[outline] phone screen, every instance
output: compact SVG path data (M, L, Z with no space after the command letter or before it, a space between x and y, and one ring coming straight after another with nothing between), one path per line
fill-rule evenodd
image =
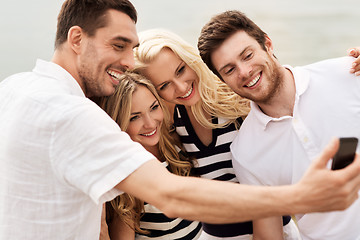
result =
M348 138L340 138L340 145L338 150L333 159L332 165L331 169L335 170L344 168L354 161L355 154L356 150L358 141L358 139L354 137L350 137Z

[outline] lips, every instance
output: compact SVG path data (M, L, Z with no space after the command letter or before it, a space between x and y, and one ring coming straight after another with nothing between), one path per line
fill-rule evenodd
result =
M187 92L185 95L178 97L183 99L189 97L191 94L193 90L193 86L191 84L191 87Z
M107 72L111 77L112 80L115 85L118 85L119 83L119 82L122 72L118 72L113 70L107 70Z
M255 86L259 81L261 77L261 73L259 73L256 77L247 84L246 83L246 87L250 88Z
M140 134L140 135L145 136L147 137L152 136L157 132L157 129L154 129L152 132Z

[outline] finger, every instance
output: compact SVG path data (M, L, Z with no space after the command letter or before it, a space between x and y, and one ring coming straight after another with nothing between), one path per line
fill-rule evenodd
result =
M351 48L347 50L349 56L351 56L357 58L360 54L360 47L356 47L358 48Z
M335 154L339 147L339 139L337 138L333 138L323 150L319 157L313 162L313 166L316 168L324 168L326 167L328 162Z
M352 64L352 65L350 69L350 73L352 73L356 75L357 76L359 75L360 69L360 58L357 58Z
M356 153L354 161L350 165L345 168L341 170L336 170L339 172L341 172L342 171L344 176L346 177L347 181L354 181L355 186L358 186L358 190L360 187L360 154Z
M350 73L355 74L357 76L359 76L360 74L360 47L356 47L358 48L352 48L348 49L348 55L356 58L352 64L351 68L350 69Z
M353 74L354 72L356 76L359 76L360 74L360 57L358 57L358 59L357 57L353 63L352 64L352 68L351 66L350 72L352 71Z

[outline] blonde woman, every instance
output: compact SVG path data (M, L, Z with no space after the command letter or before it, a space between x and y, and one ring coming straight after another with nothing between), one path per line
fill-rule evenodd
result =
M141 144L144 148L150 152L158 159L173 173L183 176L189 176L192 166L192 162L180 151L181 146L170 134L169 114L164 106L153 85L142 76L134 73L125 73L121 78L114 94L108 97L101 98L99 104L120 127L123 131L127 132L132 140ZM119 196L106 205L106 215L109 231L110 238L115 240L126 239L150 239L154 238L159 239L197 239L201 231L201 223L189 221L178 218L173 219L166 216L153 206L131 196L132 195L124 194Z
M232 166L230 151L229 147L235 136L236 131L249 111L248 100L243 99L236 94L215 76L202 61L197 50L174 33L160 29L153 29L139 33L140 46L135 49L135 71L142 73L154 84L159 95L166 101L173 116L174 126L188 154L196 159L194 170L197 175L205 178L226 181L237 182ZM252 232L252 222L218 225L202 223L204 232L201 239L250 239ZM284 224L290 223L290 217L284 217Z

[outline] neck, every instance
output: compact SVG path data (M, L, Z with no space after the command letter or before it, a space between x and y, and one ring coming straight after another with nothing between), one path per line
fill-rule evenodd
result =
M271 100L265 103L257 103L260 109L267 115L271 117L278 118L284 116L293 116L293 109L295 101L295 97L296 89L293 75L287 68L282 67L281 73L280 77L281 77L283 81L276 94Z
M68 49L67 45L63 44L63 45L59 47L61 49L56 49L53 56L51 61L56 64L60 66L72 75L72 77L76 80L83 91L86 94L85 88L78 74L76 60L76 56L73 52Z

